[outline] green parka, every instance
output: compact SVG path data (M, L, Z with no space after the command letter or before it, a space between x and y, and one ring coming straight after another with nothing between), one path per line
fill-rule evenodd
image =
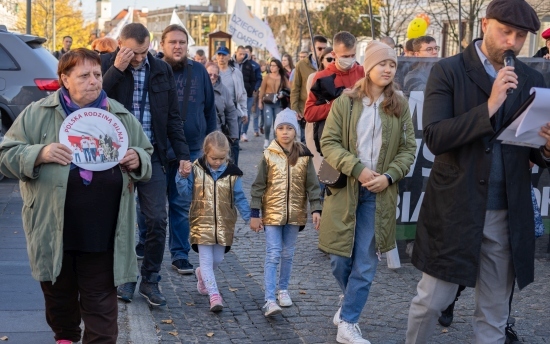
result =
M18 117L0 144L0 172L8 177L20 179L21 194L23 201L22 218L27 244L27 249L33 278L39 281L50 281L55 283L56 277L60 274L63 256L64 208L70 165L64 166L54 163L44 164L34 167L35 162L42 148L51 143L59 142L59 131L66 116L59 99L59 90L49 96L28 106ZM109 111L117 116L126 128L129 138L129 147L138 153L140 160L140 168L130 173L122 172L123 180L120 204L114 243L114 264L113 268L115 285L136 281L138 273L134 247L135 201L133 182L150 180L152 170L150 156L154 150L143 131L139 121L118 102L108 99Z
M340 189L330 188L331 195L325 198L319 234L319 248L325 252L342 256L351 257L354 243L356 219L356 210L358 201L360 184L358 178L365 167L357 156L357 124L363 110L362 100L354 100L353 105L353 111L349 122L351 99L348 95L342 95L333 103L326 122L321 140L321 147L325 158L330 165L348 176L346 186ZM414 161L416 152L416 144L409 107L403 97L403 111L399 117L386 115L380 107L379 114L383 125L382 134L382 144L376 170L379 174L388 173L392 178L394 183L376 196L375 224L375 232L376 250L381 253L389 251L395 247L396 212L398 189L398 182L405 177ZM343 147L350 143L349 151Z

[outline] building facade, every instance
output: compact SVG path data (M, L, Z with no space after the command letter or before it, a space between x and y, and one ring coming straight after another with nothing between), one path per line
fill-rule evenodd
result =
M0 24L5 25L9 31L14 31L16 26L17 18L17 13L19 9L19 2L14 0L0 0Z

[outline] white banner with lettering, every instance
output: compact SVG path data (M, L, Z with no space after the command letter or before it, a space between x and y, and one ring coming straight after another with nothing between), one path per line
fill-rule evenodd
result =
M267 24L253 14L246 5L243 0L236 0L233 12L229 25L229 32L232 36L232 40L239 45L249 45L256 48L265 49L275 58L280 59L280 55L271 29Z
M120 20L117 24L106 36L117 40L124 26L130 23L132 23L133 19L133 14L134 10L133 7L128 7L128 12L122 20Z

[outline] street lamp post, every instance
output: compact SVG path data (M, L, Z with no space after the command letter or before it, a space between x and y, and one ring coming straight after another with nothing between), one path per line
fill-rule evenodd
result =
M52 48L52 52L56 51L55 50L56 44L56 35L55 20L56 16L55 15L55 0L52 0L52 44L53 44Z
M31 33L31 1L33 0L27 0L27 11L26 9L27 14L26 31L26 33L30 35Z

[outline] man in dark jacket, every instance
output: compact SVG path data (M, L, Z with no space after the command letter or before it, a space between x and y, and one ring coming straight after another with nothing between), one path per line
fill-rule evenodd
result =
M167 221L166 204L166 171L168 167L167 146L168 139L174 150L178 165L183 174L190 173L189 151L183 130L183 122L180 116L175 82L172 70L168 64L154 57L148 52L149 44L149 32L142 24L134 23L125 26L120 34L118 50L113 53L101 55L103 79L103 87L109 97L118 101L140 121L144 131L155 148L151 159L153 171L151 181L136 183L141 210L146 219L147 233L145 244L145 253L141 269L142 280L140 284L139 291L152 306L166 305L166 300L158 288L159 274L164 253ZM118 287L118 297L126 301L131 301L137 283L128 283Z
M182 119L185 123L184 130L186 139L189 146L191 162L202 156L202 146L206 136L217 129L217 124L214 91L205 67L200 63L193 61L187 57L187 50L188 34L183 27L174 24L165 28L162 35L160 44L163 51L162 59L172 67L174 75ZM189 236L190 232L189 221L189 212L191 201L191 195L187 197L178 195L175 178L179 168L176 160L170 160L167 176L169 207L169 246L172 259L172 267L182 274L192 274L194 270L188 259L188 254L190 250ZM173 150L169 148L168 153L169 158L175 158ZM190 96L185 99L186 90ZM142 231L140 227L140 235Z
M538 149L503 144L489 140L517 110L528 97L531 87L545 87L542 75L518 60L514 67L504 67L503 52L510 49L519 54L529 32L535 33L541 25L534 10L523 0L494 0L488 5L486 18L482 20L483 40L476 40L460 54L440 61L433 66L426 88L423 119L425 143L435 157L419 216L412 262L423 274L417 287L418 293L412 301L409 313L406 343L426 343L434 331L439 315L454 299L459 285L476 288L476 307L473 327L477 343L505 343L505 328L509 312L508 300L516 279L519 288L523 288L534 280L534 219L531 198L529 160L545 168L550 160L550 126L543 127L540 133L547 143ZM507 94L508 89L513 89L513 93Z
M237 50L230 62L229 65L233 67L238 68L241 72L243 76L243 80L245 89L247 94L247 101L248 119L250 119L252 105L254 100L254 93L259 87L257 89L257 80L256 73L254 69L254 64L246 50L244 46L238 46ZM248 141L245 131L243 134L242 141ZM239 123L239 124L240 131L241 131L243 123ZM245 127L248 129L248 126Z

